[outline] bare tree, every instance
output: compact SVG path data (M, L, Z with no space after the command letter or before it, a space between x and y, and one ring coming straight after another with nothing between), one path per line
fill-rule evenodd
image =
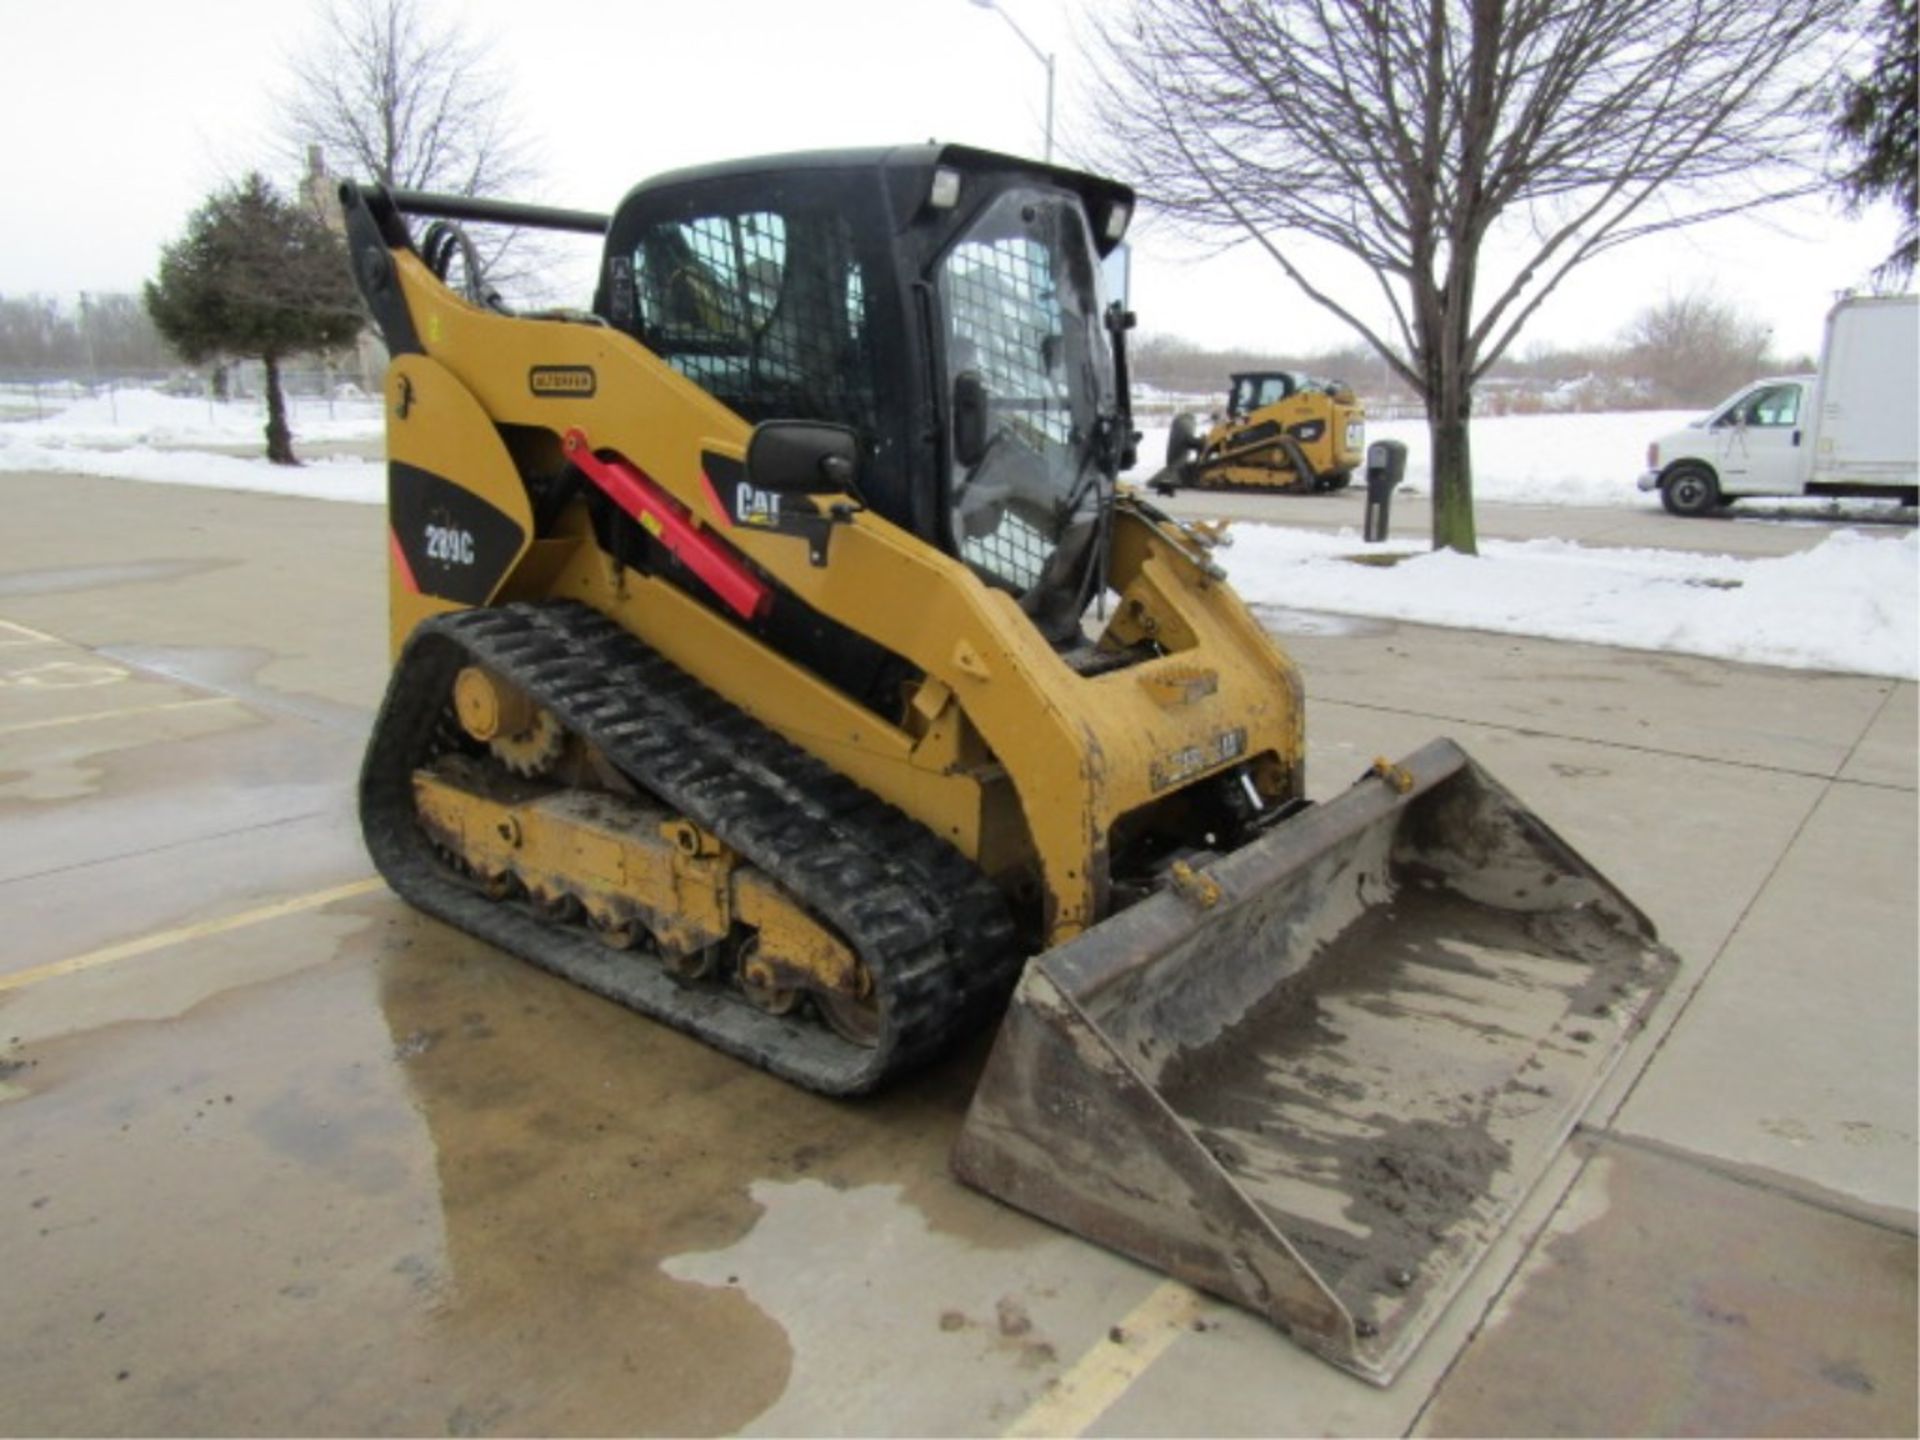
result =
M527 185L536 173L504 100L506 91L487 45L453 23L437 23L418 0L334 0L323 19L319 37L290 60L293 87L285 99L279 128L290 158L303 162L310 144L321 144L330 159L389 186L473 195L501 195Z
M422 0L329 0L316 36L289 59L291 83L282 100L277 134L288 159L305 168L313 146L319 146L330 168L395 187L476 196L526 196L538 174L529 145L507 102L508 89L490 46L454 21L441 21ZM489 281L500 285L527 278L509 273L504 258L516 239L512 232L497 233L478 248Z
M1630 241L1816 190L1819 126L1808 121L1827 39L1855 0L1801 0L1775 7L1732 0L1132 0L1126 13L1096 21L1108 81L1100 105L1103 163L1135 178L1146 201L1192 234L1260 245L1308 297L1352 326L1425 400L1432 442L1434 545L1475 551L1469 435L1473 389L1556 287L1580 264ZM1302 237L1325 242L1365 266L1383 298L1375 307L1352 303L1291 244Z
M1697 290L1668 297L1639 311L1623 330L1620 364L1648 387L1647 400L1660 405L1705 405L1725 396L1741 385L1775 368L1769 327L1709 291Z

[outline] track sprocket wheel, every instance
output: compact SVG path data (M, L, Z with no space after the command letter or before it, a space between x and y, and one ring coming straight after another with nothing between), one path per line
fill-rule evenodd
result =
M494 756L512 772L526 778L536 778L550 771L562 754L566 738L564 728L551 711L539 707L526 728L515 734L495 734L487 743Z

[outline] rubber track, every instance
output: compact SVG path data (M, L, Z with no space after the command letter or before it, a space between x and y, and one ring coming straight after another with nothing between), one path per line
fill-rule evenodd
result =
M1001 896L962 855L923 827L741 712L593 609L569 602L461 611L418 625L396 665L367 753L360 782L361 819L368 849L388 884L409 903L491 943L809 1089L839 1096L867 1092L930 1058L1002 1005L1021 966L1020 948ZM415 818L411 775L443 746L454 677L475 662L522 688L662 804L713 833L846 939L869 969L881 998L882 1030L875 1049L846 1043L807 1014L767 1016L723 982L687 982L669 975L649 951L614 951L582 928L549 921L525 901L491 901L440 861Z

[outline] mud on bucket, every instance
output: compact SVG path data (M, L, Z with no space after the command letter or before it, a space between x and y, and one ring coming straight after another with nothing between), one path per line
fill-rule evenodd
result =
M1391 1380L1551 1159L1678 965L1643 914L1450 741L1437 741L1204 869L1202 884L1162 891L1033 962L1022 979L953 1155L959 1176L1001 1199L1265 1316L1315 1353L1382 1385Z

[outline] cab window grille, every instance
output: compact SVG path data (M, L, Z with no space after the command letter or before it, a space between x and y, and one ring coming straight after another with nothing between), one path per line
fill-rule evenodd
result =
M858 260L848 222L835 212L754 210L663 221L641 230L632 253L637 336L648 348L748 421L798 417L849 425L870 438L875 432L878 409L869 308L870 286Z
M1071 487L1083 456L1073 408L1074 355L1086 299L1074 284L1063 252L1082 238L1057 207L1036 205L1017 197L1003 197L949 253L939 276L946 317L949 371L977 373L989 398L990 448L978 468L957 470L954 479L956 536L961 558L1022 594L1040 581L1057 549L1065 520L1059 502Z
M1019 236L964 243L956 248L947 268L947 295L955 354L962 368L977 369L994 399L995 419L1036 451L1068 442L1072 418L1046 366L1049 337L1055 332L1052 265L1046 248L1029 237ZM981 535L962 530L960 546L962 558L1025 592L1039 579L1055 546L1053 516L1024 515L1010 504L998 512L995 527Z
M948 264L948 299L954 336L960 347L969 346L977 369L1013 425L1037 444L1066 445L1073 426L1065 377L1057 365L1059 313L1052 259L1044 245L1024 236L961 244Z
M1010 506L1001 516L996 528L985 536L963 536L961 546L963 558L1012 584L1022 594L1039 580L1055 548L1056 539Z

